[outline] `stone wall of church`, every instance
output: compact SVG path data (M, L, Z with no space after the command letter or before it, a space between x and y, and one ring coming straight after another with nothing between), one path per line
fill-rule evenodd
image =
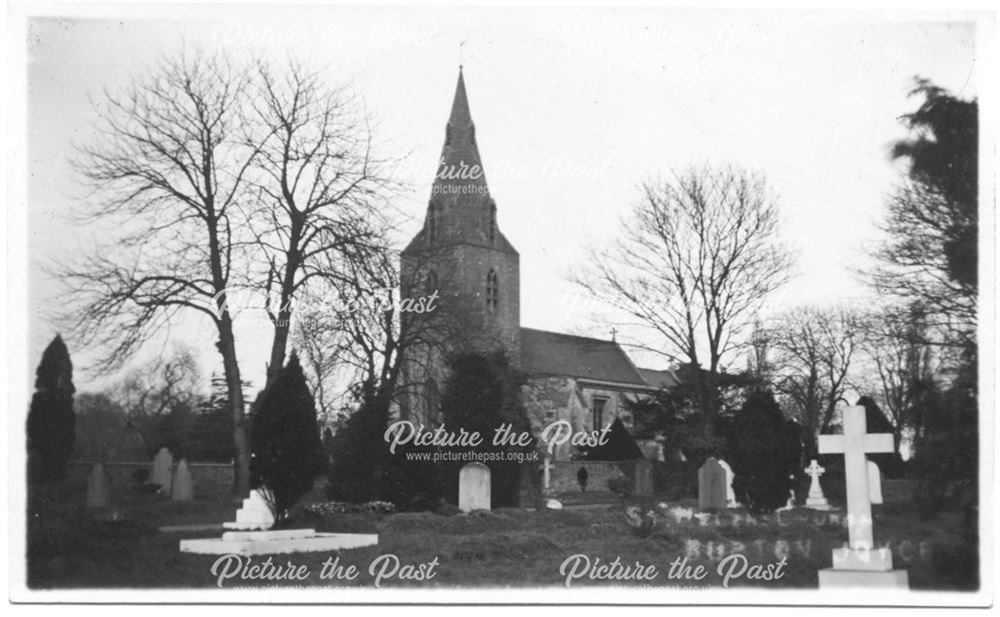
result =
M614 390L583 386L574 378L562 376L531 377L522 388L522 398L532 430L536 436L540 436L545 427L556 421L563 420L569 422L573 432L588 432L601 429L620 417L627 428L631 430L634 425L634 419L623 401L626 396L633 398L638 395ZM593 427L593 397L603 398L607 400L604 409L603 426ZM562 461L569 460L575 451L571 444L561 444L555 450L555 460ZM651 452L653 459L660 458Z
M576 384L574 379L566 377L539 377L530 379L522 388L522 400L533 432L538 438L547 426L559 420L567 420L575 427L579 426L578 410L581 406L576 393ZM555 455L557 460L568 458L571 450L567 443L556 448Z

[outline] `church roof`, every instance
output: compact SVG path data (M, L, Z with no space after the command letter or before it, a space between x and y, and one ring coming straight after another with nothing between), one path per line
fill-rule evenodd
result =
M661 370L642 368L636 369L649 385L656 388L670 388L679 385L680 381L675 372L670 370Z
M644 387L650 386L617 342L586 337L526 328L521 328L521 363L523 371L536 375L557 375L613 382Z

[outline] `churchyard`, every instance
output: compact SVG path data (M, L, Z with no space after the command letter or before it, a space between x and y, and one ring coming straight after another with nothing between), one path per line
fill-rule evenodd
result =
M922 521L908 503L870 503L868 472L858 476L864 492L854 495L853 509L870 508L871 515L850 516L845 504L829 503L819 487L822 469L814 463L804 471L812 478L807 507L792 503L771 513L753 513L733 502L725 466L711 458L699 471L699 497L666 502L657 494L609 497L608 491L555 494L538 501L535 507L491 509L489 469L476 463L464 466L459 477L459 504L421 512L396 512L389 503L353 504L326 501L322 482L298 504L277 531L266 531L274 522L263 506L263 518L236 514L258 508L251 499L241 503L226 496L192 498L191 475L184 461L172 465L164 449L151 464L153 477L171 487L169 491L110 490L102 465L95 465L87 487L70 495L47 493L29 530L28 581L33 588L214 588L298 585L371 587L428 586L446 587L651 585L656 587L737 589L749 587L814 589L836 568L862 569L864 578L895 569L912 591L967 589L974 557L963 548L962 513L952 510ZM225 534L280 538L271 552L229 546L212 554L191 554ZM353 537L367 540L355 548L281 544L281 536L306 528L319 537ZM876 441L872 435L846 440L836 435L823 447L865 456L852 448ZM848 496L860 489L848 482Z
M992 442L979 421L980 350L978 276L978 104L970 84L972 30L953 29L955 95L936 79L922 23L898 40L841 23L821 58L841 60L841 46L857 38L857 64L790 90L753 73L809 55L784 51L771 58L722 30L720 42L681 61L676 22L668 16L654 47L614 55L566 53L564 43L504 26L495 54L530 48L509 74L482 60L457 65L353 44L347 58L316 48L318 65L203 39L205 54L141 29L126 40L152 40L160 59L135 65L122 47L99 63L74 64L115 42L125 26L39 18L27 35L35 128L41 147L32 158L29 294L30 358L41 352L26 408L23 475L26 561L23 598L65 589L460 588L599 588L607 603L633 603L632 588L674 590L713 590L719 604L738 603L740 590L807 590L806 603L880 601L919 604L934 591L968 591L958 603L987 602L991 529L978 518ZM410 178L402 161L444 138L436 164ZM594 30L642 40L609 13ZM491 166L492 194L483 162L524 160L535 175ZM696 71L698 78L670 72L716 58L728 65ZM460 55L477 35L447 26ZM564 177L561 167L603 170L592 177ZM814 19L791 30L812 46ZM573 594L544 593L542 601L573 601ZM385 130L367 108L393 117ZM814 72L815 58L788 74ZM902 67L900 48L920 58Z

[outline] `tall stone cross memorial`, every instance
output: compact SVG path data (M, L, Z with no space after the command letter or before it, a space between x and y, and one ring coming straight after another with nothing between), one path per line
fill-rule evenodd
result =
M866 453L894 452L894 443L892 434L866 434L865 407L854 405L843 410L843 435L820 435L818 444L820 454L844 454L848 517L849 547L833 549L833 567L819 571L819 588L872 587L883 589L908 588L908 574L906 570L893 570L890 548L874 548L870 492Z
M816 459L812 459L809 467L804 470L811 478L811 483L806 502L806 507L819 510L829 510L830 508L828 501L824 495L818 478L825 472L824 468L818 465Z

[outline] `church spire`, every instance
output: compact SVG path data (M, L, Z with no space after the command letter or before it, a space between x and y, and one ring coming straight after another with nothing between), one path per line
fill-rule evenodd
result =
M450 116L448 123L453 126L467 126L472 124L471 115L464 80L463 69L462 65L459 65L459 75Z
M459 74L449 118L446 126L445 141L439 161L439 168L434 181L434 195L457 194L475 194L488 199L488 190L476 140L475 126L472 120L463 72L460 65ZM473 186L457 191L453 188L457 185ZM438 188L443 185L448 185L449 189Z
M463 71L460 64L451 110L445 129L445 137L432 186L424 232L426 245L468 243L484 246L497 246L499 234L496 227L496 207L490 195L476 139L475 125L472 119Z

